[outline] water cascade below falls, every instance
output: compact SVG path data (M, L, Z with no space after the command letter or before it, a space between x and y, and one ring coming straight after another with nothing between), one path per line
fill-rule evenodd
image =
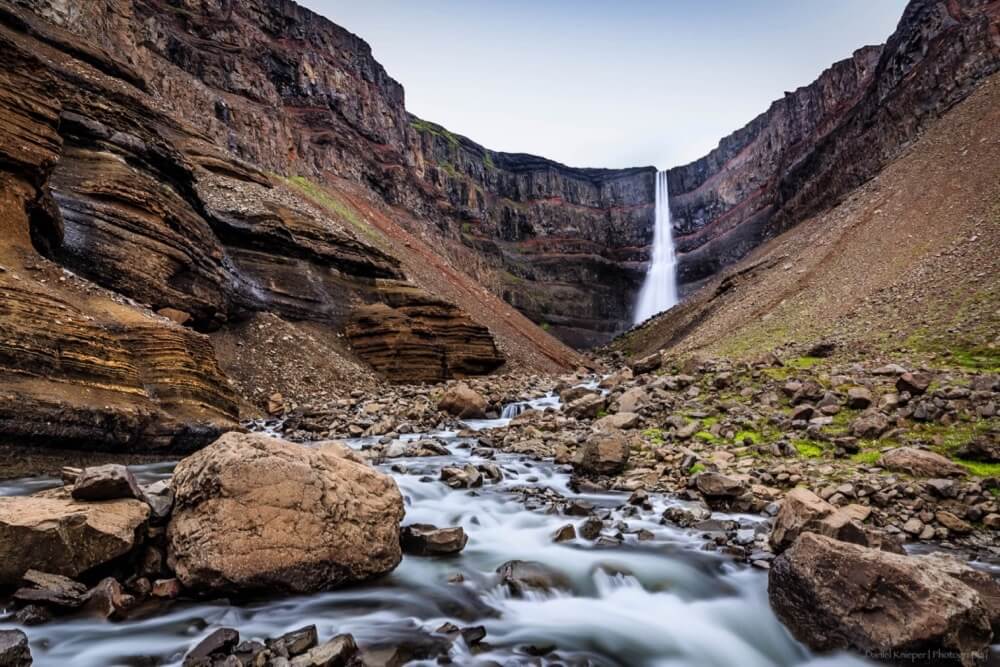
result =
M669 206L667 171L657 173L655 191L655 220L652 262L640 292L633 323L638 324L678 304L676 276L676 259Z

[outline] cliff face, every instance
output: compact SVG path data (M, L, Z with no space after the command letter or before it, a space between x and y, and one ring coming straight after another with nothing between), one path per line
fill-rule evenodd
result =
M789 167L809 152L820 138L832 130L856 101L871 81L881 48L868 47L856 51L852 58L835 64L810 85L787 94L749 124L721 141L718 148L694 163L669 170L668 182L677 249L683 255L679 267L679 280L683 283L695 282L717 272L721 267L738 259L761 242L765 226L778 204L780 178Z
M977 0L915 0L909 4L896 31L883 48L866 47L823 73L815 83L788 94L748 125L721 141L719 147L695 163L671 169L668 176L679 257L679 276L681 283L696 283L739 259L770 236L839 201L846 193L872 177L929 123L971 92L980 81L1000 67L1000 32L997 28L1000 3Z
M457 307L410 282L395 257L374 242L356 210L306 179L285 179L265 172L291 144L276 146L298 133L268 125L268 114L243 114L272 135L250 162L233 155L234 132L220 130L232 117L224 100L147 46L155 43L211 81L214 70L193 54L215 53L230 86L243 86L245 105L275 102L279 85L260 81L217 39L189 51L176 36L164 37L157 20L225 25L234 3L148 3L111 0L85 4L38 0L0 3L0 196L3 200L0 263L0 439L56 439L61 446L192 449L236 425L237 400L204 334L262 310L344 331L376 303L393 313L376 346L394 357L392 368L380 367L368 344L355 352L394 380L431 381L489 372L505 361L488 329ZM333 91L316 82L302 104L327 103L327 111L374 141L408 129L379 113L378 104L357 98L333 102ZM359 89L402 94L351 35L325 25L325 50L350 64L361 79ZM309 29L297 7L289 3L243 4L263 30ZM211 117L199 116L200 106L213 96ZM284 70L263 54L271 75ZM421 334L403 341L394 329ZM295 164L296 156L285 154L284 165Z
M655 191L655 168L616 170L576 169L534 156L493 152L431 123L413 118L411 144L412 172L426 191L437 199L446 233L457 232L463 244L474 249L487 268L479 277L527 316L573 346L588 347L604 342L627 327L645 269L644 264L652 239Z
M172 116L184 118L214 143L262 169L324 181L333 175L364 184L373 194L419 219L410 231L435 234L455 262L510 303L566 341L583 346L603 341L624 328L642 279L642 262L652 234L653 170L580 170L531 156L498 154L405 113L403 88L373 59L369 45L344 29L289 1L163 0L105 0L80 9L55 0L21 0L39 14L103 45L109 33L117 38L105 46L118 59L137 68Z

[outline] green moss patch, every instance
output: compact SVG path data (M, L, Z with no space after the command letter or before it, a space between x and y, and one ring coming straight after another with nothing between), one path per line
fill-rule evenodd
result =
M642 431L642 435L646 438L650 440L655 444L659 445L664 443L664 434L662 430L657 428L650 428Z
M338 219L349 224L362 234L377 242L381 240L381 235L363 220L356 209L336 197L330 192L317 184L302 176L293 176L288 178L278 177L287 185L303 194Z
M805 458L820 458L823 454L823 449L821 445L813 441L807 440L795 440L793 445L799 455Z
M867 465L874 465L878 463L881 457L881 452L878 450L869 450L867 451L861 451L851 456L851 461L855 463Z
M414 117L410 120L410 126L418 132L430 134L443 139L449 143L453 147L458 147L459 141L457 136L440 125Z
M955 462L967 469L973 475L979 477L1000 477L1000 463L986 463L976 462L959 459L954 459Z

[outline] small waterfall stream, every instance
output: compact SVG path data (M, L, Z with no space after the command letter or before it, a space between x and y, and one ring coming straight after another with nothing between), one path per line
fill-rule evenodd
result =
M638 324L672 307L678 303L676 276L676 258L673 240L672 221L670 216L667 171L662 171L657 174L655 192L655 222L652 261L639 295L634 317L634 323Z

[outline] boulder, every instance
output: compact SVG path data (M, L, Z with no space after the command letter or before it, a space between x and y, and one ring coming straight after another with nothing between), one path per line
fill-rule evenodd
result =
M131 498L136 499L142 499L143 495L133 475L126 466L115 464L104 465L84 468L77 478L70 493L74 499L84 501L99 501Z
M617 400L616 405L616 411L620 413L636 413L648 403L649 397L645 389L638 387L634 387L624 392Z
M416 441L406 441L398 440L391 443L383 449L382 456L387 459L392 458L426 457L441 456L446 456L450 455L449 450L442 444L436 441L428 439L424 439Z
M126 592L120 583L115 578L107 577L99 582L94 588L89 591L84 611L99 618L110 619L121 619L127 611L134 606L136 601L134 597Z
M698 491L708 498L734 498L743 494L746 490L746 486L743 481L715 472L703 472L696 475L693 479L694 484Z
M976 438L961 447L956 453L957 457L965 460L989 463L996 463L1000 462L1000 440L984 436Z
M663 359L660 353L657 352L632 362L631 367L632 373L636 376L653 372L660 369L663 363Z
M483 486L483 477L479 470L474 466L469 463L464 466L450 466L442 468L440 479L452 488L458 489L463 488L474 488Z
M318 633L316 625L310 625L286 633L280 637L267 641L266 647L275 655L283 657L296 656L303 654L318 645Z
M130 553L139 542L150 513L147 503L132 499L90 503L73 500L64 490L34 496L0 497L0 585L16 585L28 570L34 569L54 574L74 577Z
M313 648L304 654L293 658L290 662L290 667L345 667L353 663L352 659L358 654L358 647L352 635L348 634L341 634L322 644Z
M870 439L877 439L890 428L890 423L888 418L880 412L876 411L871 411L861 415L850 424L850 430L852 435L859 438Z
M916 373L907 372L901 375L897 380L895 384L897 391L902 392L908 392L912 395L921 395L926 392L931 382L931 378L929 374L916 372Z
M487 399L464 383L458 383L448 388L444 393L438 403L438 409L461 419L481 419L485 418L488 405Z
M842 541L877 548L883 548L882 536L861 524L871 512L870 508L859 505L850 505L838 508L825 501L806 488L795 488L786 495L775 519L770 538L770 543L775 553L779 553L790 547L802 533L813 532ZM885 541L886 550L897 551L895 543Z
M232 652L239 643L240 636L237 630L229 628L219 628L211 633L198 643L184 658L183 667L199 667L203 665L212 665L215 659L224 657Z
M956 558L942 553L937 553L919 557L919 559L932 567L952 577L961 581L978 592L989 616L994 635L994 642L1000 635L1000 581L987 572L973 568Z
M185 588L203 591L236 593L267 592L304 593L330 589L390 572L400 563L399 524L403 514L402 498L393 480L371 468L335 455L261 435L232 432L179 463L172 478L176 504L167 530L168 562Z
M591 435L578 451L574 466L577 471L584 474L605 475L613 475L624 471L630 457L630 445L627 437L619 432L599 433Z
M573 401L564 407L564 414L579 419L592 419L598 416L601 411L605 409L606 405L606 398L598 394L587 394Z
M170 515L173 508L174 500L174 495L170 480L160 480L142 488L142 493L143 497L150 507L152 517L155 521L164 522Z
M496 570L502 584L508 587L513 595L522 596L526 591L533 590L548 591L558 588L570 588L570 581L560 573L539 562L516 560L511 560L503 564Z
M567 405L582 397L590 395L600 395L600 392L583 386L572 386L559 392L560 401L565 405Z
M889 470L906 473L918 477L931 477L935 478L961 476L967 475L965 469L936 453L911 447L900 447L881 454L881 465Z
M769 574L768 591L772 609L796 638L817 651L852 650L876 656L909 655L919 657L924 664L944 664L941 655L952 654L958 657L953 662L967 667L982 664L988 655L992 635L988 614L979 594L967 585L917 558L862 547L812 533L805 533L787 550L773 561Z
M23 631L17 630L0 630L0 664L4 667L30 667L32 660L27 637Z
M462 527L438 528L429 524L412 524L401 529L401 543L403 552L410 555L423 556L452 555L460 552L468 542L468 537Z
M848 389L847 400L847 407L854 409L866 409L872 405L874 399L871 391L864 387L852 387Z
M639 424L640 418L637 414L630 412L619 412L612 415L608 415L599 419L593 423L592 428L597 431L604 432L608 432L618 430L627 430L636 428Z
M80 607L87 601L88 591L86 586L67 577L33 570L29 570L24 574L23 582L27 585L14 593L14 598L18 601L25 604L41 604L46 606L67 609L74 609Z

